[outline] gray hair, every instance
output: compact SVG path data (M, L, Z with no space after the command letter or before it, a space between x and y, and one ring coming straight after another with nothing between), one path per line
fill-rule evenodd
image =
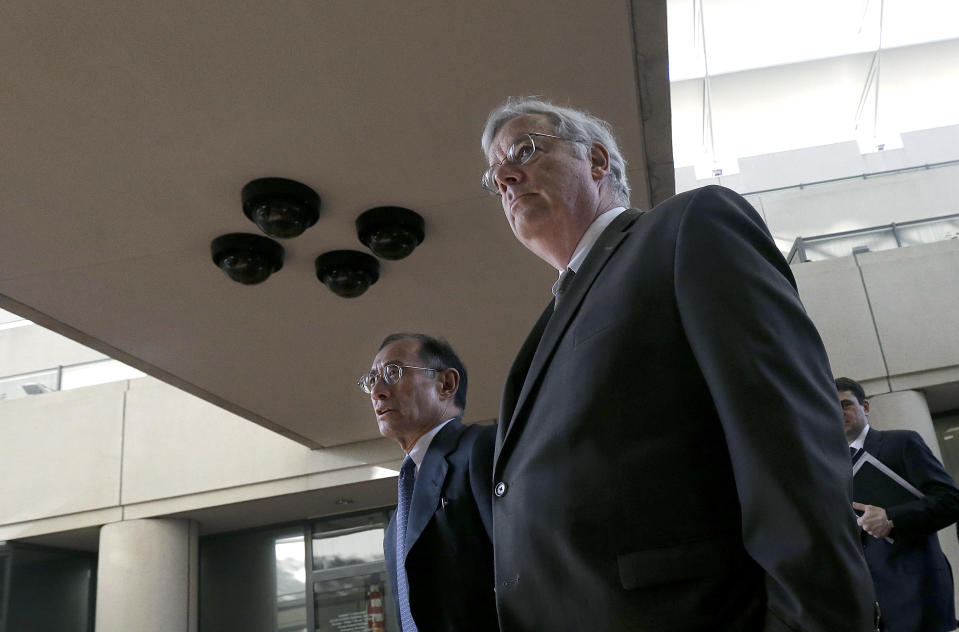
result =
M614 195L619 203L629 206L630 189L626 174L626 162L621 153L612 131L611 125L587 112L553 104L548 101L532 97L509 97L504 104L496 108L489 115L482 136L481 142L484 155L488 155L489 150L496 135L502 127L512 119L526 115L544 115L554 126L556 134L568 139L589 144L596 142L604 146L609 153L610 167Z

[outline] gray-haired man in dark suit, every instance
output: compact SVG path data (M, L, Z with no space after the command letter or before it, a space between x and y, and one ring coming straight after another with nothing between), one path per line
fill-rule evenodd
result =
M793 276L758 214L736 193L716 186L683 193L644 213L630 208L625 164L607 123L583 112L535 100L510 101L489 116L482 143L488 166L484 186L498 197L516 238L561 275L549 304L517 356L504 389L494 465L493 525L497 607L503 631L679 631L700 630L862 632L874 629L874 600L852 510L849 459L840 431L830 370L821 340L799 301Z

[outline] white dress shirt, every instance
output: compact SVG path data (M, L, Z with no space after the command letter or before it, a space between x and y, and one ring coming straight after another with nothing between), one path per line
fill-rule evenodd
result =
M611 209L601 214L593 221L580 240L567 266L567 268L577 272L591 249L601 234L616 217L627 209L621 206ZM564 271L559 271L560 275Z
M854 448L857 452L864 448L864 440L870 428L869 424L867 422L864 427L864 428L853 442L849 443L849 448Z
M417 474L425 456L429 446L436 434L447 424L455 418L450 418L430 430L419 438L407 454L415 462Z

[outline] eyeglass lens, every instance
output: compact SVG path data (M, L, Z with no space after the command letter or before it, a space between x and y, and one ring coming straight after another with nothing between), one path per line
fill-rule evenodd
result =
M363 391L368 394L371 393L376 384L379 379L383 379L386 384L391 385L395 384L401 379L403 372L402 366L396 364L390 363L385 365L380 373L372 371L360 379L360 385Z
M491 165L483 174L482 183L483 188L490 193L496 195L500 195L498 184L495 178L495 172L502 164L519 165L526 164L533 156L536 150L535 143L531 134L525 134L510 145L507 150L505 158L501 163Z

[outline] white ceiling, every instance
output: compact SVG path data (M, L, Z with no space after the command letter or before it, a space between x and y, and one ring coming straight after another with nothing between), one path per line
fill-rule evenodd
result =
M700 78L705 74L703 47L705 38L710 76L875 51L881 42L883 50L959 38L959 3L949 0L809 0L790 3L765 0L667 0L670 50L670 77L672 81Z
M0 306L314 448L377 437L368 402L354 385L384 335L396 331L420 331L448 337L470 369L469 421L495 418L503 378L515 351L548 298L555 273L515 242L496 202L479 189L479 176L485 165L477 141L486 113L508 95L537 94L591 110L614 124L629 162L635 205L644 206L673 192L664 0L595 0L588 5L540 0L461 3L315 0L279 2L89 2L79 3L7 2L0 11L0 56L4 61L0 114ZM259 286L242 286L229 280L210 261L209 242L223 232L259 232L242 214L239 191L249 179L279 175L309 184L324 198L319 222L302 236L285 242L285 268ZM314 278L313 259L328 249L364 249L355 236L354 218L367 208L386 204L411 207L427 219L426 241L406 261L381 261L381 280L359 299L339 299Z

